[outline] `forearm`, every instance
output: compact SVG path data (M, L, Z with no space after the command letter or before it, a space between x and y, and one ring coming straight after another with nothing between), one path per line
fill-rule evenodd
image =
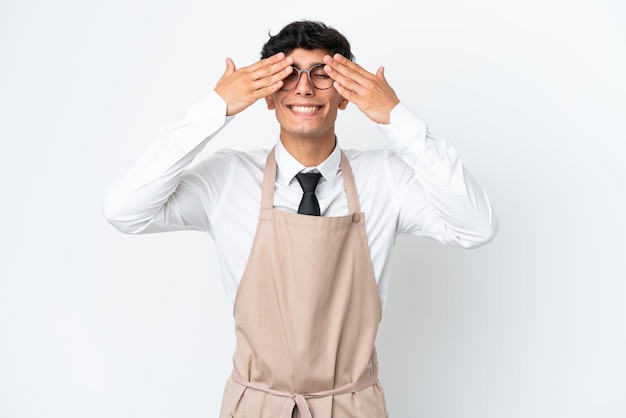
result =
M442 139L432 137L429 133L426 124L401 103L392 112L390 125L380 125L380 128L404 161L411 169L433 208L429 221L418 233L431 236L445 243L467 248L477 247L492 240L498 229L498 222L487 194L477 181L469 174L458 156L455 148ZM411 195L404 198L409 206L418 202L411 202ZM412 227L411 222L406 223Z
M165 208L170 197L177 189L182 173L204 147L225 125L231 119L225 117L225 104L216 93L212 93L187 111L179 122L164 126L156 139L117 179L103 203L103 213L106 220L117 229L125 233L141 233L156 215L171 217L175 223L181 215L176 213L175 208ZM163 219L160 224L164 224L167 220Z

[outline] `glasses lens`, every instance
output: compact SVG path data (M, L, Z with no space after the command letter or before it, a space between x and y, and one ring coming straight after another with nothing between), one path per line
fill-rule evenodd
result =
M294 66L292 73L291 73L284 79L283 80L283 85L282 89L285 90L289 90L293 89L296 85L298 81L298 71Z
M327 89L333 86L333 80L324 70L324 65L320 65L314 67L310 69L310 79L314 87L318 89Z

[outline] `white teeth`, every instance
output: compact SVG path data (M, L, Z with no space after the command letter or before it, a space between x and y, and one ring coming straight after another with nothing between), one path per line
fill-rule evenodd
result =
M316 111L318 107L314 106L292 106L292 110L297 113L312 113Z

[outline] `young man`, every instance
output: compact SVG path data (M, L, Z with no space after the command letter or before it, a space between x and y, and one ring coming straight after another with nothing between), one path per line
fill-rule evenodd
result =
M226 69L211 94L187 112L181 122L163 129L155 143L120 176L104 203L105 219L125 234L190 229L207 231L216 242L227 297L233 302L237 341L232 375L226 385L220 417L249 417L379 418L387 416L382 389L378 381L375 339L387 291L389 255L396 236L403 233L431 237L446 244L472 249L491 241L498 227L485 191L467 173L452 147L428 134L426 125L402 104L385 79L383 67L373 75L354 62L347 39L334 29L315 21L297 21L286 26L263 46L261 61L239 69L227 58ZM222 150L191 166L195 156L237 114L263 97L280 124L280 137L272 149L249 152ZM377 125L395 150L369 151L341 150L334 131L338 111L345 109L350 101Z

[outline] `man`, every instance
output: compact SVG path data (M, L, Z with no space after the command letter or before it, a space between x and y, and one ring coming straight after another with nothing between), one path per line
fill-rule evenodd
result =
M216 242L226 294L233 303L237 342L232 375L226 385L220 417L380 418L388 416L378 376L374 343L387 293L389 255L396 236L403 233L430 237L446 244L472 249L491 241L498 227L485 191L467 174L453 147L429 135L426 125L402 104L385 78L382 66L374 75L354 63L348 40L334 29L316 21L299 21L289 24L265 43L260 61L238 70L231 59L226 59L226 70L211 93L187 112L180 123L163 128L156 142L120 176L104 203L105 218L123 233L142 233L189 229L208 231ZM233 117L262 97L280 124L280 137L273 149L248 152L222 150L191 166L193 159ZM342 150L335 135L336 116L351 102L376 124L395 150L366 151Z

